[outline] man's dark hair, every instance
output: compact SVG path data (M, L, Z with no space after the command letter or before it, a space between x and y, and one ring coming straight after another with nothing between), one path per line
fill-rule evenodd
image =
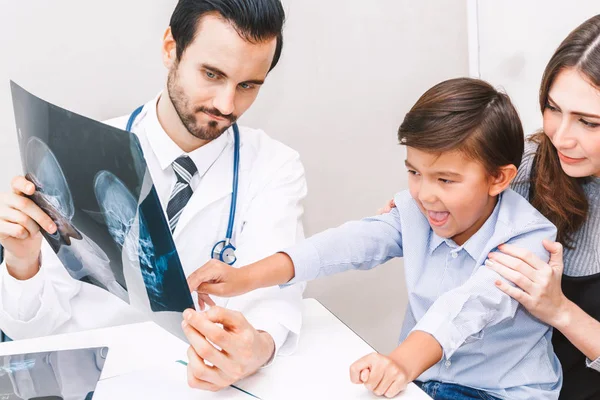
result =
M170 25L173 37L176 43L176 51L177 59L180 60L186 48L193 42L198 27L202 17L210 13L215 13L231 24L243 39L251 43L259 43L275 38L277 39L276 49L270 70L274 68L278 62L281 54L283 43L282 31L285 18L285 14L280 0L180 0L171 16Z

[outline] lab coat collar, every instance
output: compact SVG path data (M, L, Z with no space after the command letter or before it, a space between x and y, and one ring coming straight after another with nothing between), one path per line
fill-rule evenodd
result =
M151 148L158 160L160 167L164 170L171 167L172 163L179 157L186 154L168 135L163 128L158 119L157 112L157 107L161 94L158 94L151 102L146 105L147 111L145 124L146 134ZM197 168L199 176L202 178L222 153L226 147L233 143L232 129L230 128L216 139L193 151L187 154L194 162Z

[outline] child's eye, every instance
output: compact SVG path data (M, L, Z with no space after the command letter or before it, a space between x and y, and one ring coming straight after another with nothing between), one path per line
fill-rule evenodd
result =
M440 178L439 177L439 181L445 184L455 183L454 182L454 181L446 179Z
M558 108L555 107L550 104L551 103L546 103L545 108L549 109L550 111L554 112L558 111Z
M598 123L593 123L586 120L582 118L582 119L579 120L581 123L590 128L597 128L600 124Z
M407 170L407 171L409 174L417 176L419 173L417 171L413 170L409 170L411 169Z

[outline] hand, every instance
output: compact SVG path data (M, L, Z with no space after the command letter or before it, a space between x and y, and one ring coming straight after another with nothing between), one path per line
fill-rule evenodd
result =
M546 263L527 250L506 244L498 247L501 252L491 253L488 258L492 262L486 261L486 265L519 287L514 287L500 280L496 281L497 287L520 303L533 315L544 322L557 328L565 318L570 301L564 296L561 287L561 280L563 272L563 248L560 243L544 240L543 245L550 254L550 261Z
M385 206L379 209L378 208L377 215L388 213L392 210L392 209L396 207L394 200L395 199L391 199Z
M265 364L273 357L275 349L274 341L268 333L256 330L244 317L240 312L213 306L210 310L201 313L191 310L185 310L182 326L191 346L188 350L188 383L190 387L204 390L217 391L230 385L252 374Z
M39 257L41 249L42 237L40 233L40 225L49 233L54 233L57 228L51 218L31 200L25 196L34 195L35 185L20 175L11 181L11 193L0 193L0 244L4 247L7 268L9 273L17 279L24 280L29 279L39 271Z
M372 353L356 361L350 368L350 373L351 381L356 384L364 384L366 388L378 396L383 396L390 398L397 396L400 392L404 390L410 381L407 373L402 366L399 365L390 358L378 353Z
M190 275L187 280L191 292L196 291L199 293L199 298L203 295L214 295L222 297L231 297L240 295L246 293L252 289L248 284L244 271L214 259L212 259Z

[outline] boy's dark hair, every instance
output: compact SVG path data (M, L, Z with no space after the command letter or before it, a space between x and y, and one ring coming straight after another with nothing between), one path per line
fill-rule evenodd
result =
M512 164L519 168L524 150L524 135L519 115L507 95L498 91L488 83L481 80L468 78L459 78L441 82L424 93L406 116L399 129L398 136L400 143L426 152L437 153L456 150L473 159L482 163L489 174L495 175L500 167Z
M176 43L176 55L179 60L188 46L193 42L202 17L210 13L217 14L233 26L243 39L252 43L259 43L276 37L277 41L275 54L270 69L274 68L279 60L283 45L282 31L285 19L285 14L280 0L180 0L171 16L170 25L173 37Z

